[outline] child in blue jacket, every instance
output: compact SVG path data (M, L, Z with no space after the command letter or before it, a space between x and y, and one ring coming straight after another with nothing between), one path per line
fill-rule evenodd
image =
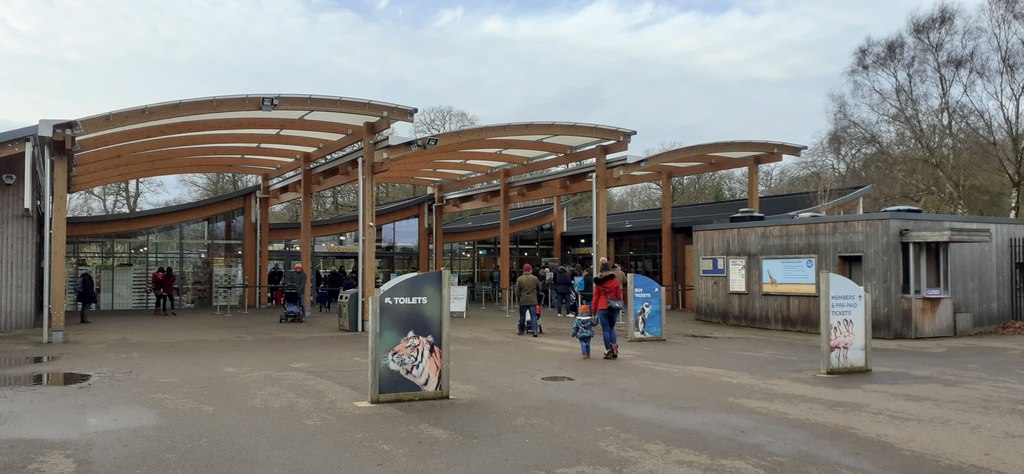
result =
M582 359L590 359L590 343L591 339L594 335L594 327L596 323L596 318L592 317L588 305L579 305L579 313L575 319L571 336L580 339Z

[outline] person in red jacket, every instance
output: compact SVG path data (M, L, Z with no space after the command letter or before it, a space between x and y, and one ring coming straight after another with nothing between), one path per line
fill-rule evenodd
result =
M607 261L602 259L599 273L593 280L594 291L592 309L595 310L602 328L603 338L606 351L603 359L618 359L618 345L614 327L619 315L620 310L608 306L608 299L623 300L622 287L616 275Z
M173 272L173 268L169 266L165 268L163 280L162 279L164 297L163 314L167 315L168 311L167 307L169 301L170 311L170 315L177 315L174 311L175 308L174 303L174 295L176 276Z
M163 285L164 271L165 271L164 267L159 267L151 276L149 287L154 295L156 300L154 311L154 315L161 315L161 308L164 301Z

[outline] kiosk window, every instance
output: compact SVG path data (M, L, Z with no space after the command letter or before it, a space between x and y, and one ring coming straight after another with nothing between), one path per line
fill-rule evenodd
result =
M935 297L949 295L948 260L948 242L925 242L921 243L905 242L902 245L902 294L907 295L919 295Z

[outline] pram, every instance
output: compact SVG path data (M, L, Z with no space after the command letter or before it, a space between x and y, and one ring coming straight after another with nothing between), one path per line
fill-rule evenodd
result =
M538 305L534 309L536 314L537 322L538 334L543 334L543 329L541 323L540 316L542 305ZM525 322L525 332L533 334L533 331L531 321L531 314L527 312L527 316Z
M287 285L283 287L283 311L278 323L291 322L303 322L304 318L303 309L300 305L300 297L298 289L295 285Z

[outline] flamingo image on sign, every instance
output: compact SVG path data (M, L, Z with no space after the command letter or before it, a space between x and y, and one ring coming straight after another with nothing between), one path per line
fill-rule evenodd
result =
M863 289L854 282L840 275L829 273L822 273L822 280L827 282L821 296L822 319L821 323L823 354L827 348L827 356L823 359L822 368L824 373L851 372L870 371L869 357L870 339L870 321L867 316L867 298Z

